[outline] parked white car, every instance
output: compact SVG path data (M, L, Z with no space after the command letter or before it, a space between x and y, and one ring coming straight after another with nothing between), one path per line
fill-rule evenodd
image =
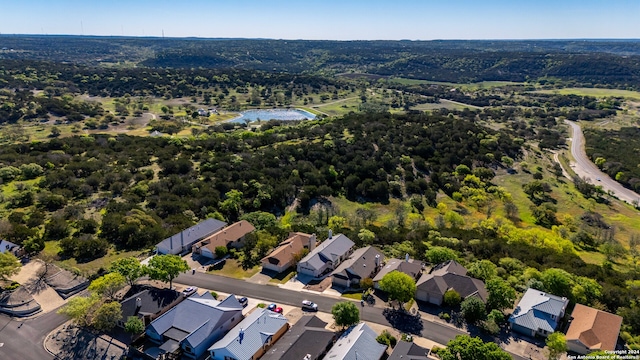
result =
M305 301L302 301L302 309L305 310L314 311L318 311L318 308L317 304L307 300L303 300Z

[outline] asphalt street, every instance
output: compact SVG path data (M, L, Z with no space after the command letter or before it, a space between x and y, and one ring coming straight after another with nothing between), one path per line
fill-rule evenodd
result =
M53 359L54 357L45 350L43 346L44 340L48 333L68 320L66 316L59 315L54 311L40 316L34 319L22 320L16 320L3 314L0 317L0 355L0 359L15 360L28 360Z
M640 195L626 188L603 172L599 170L595 164L587 157L584 146L585 142L582 130L576 122L565 120L565 122L571 126L572 130L571 153L575 161L573 169L580 178L589 178L592 184L597 185L601 185L605 192L611 190L620 200L631 203L635 200L640 200Z

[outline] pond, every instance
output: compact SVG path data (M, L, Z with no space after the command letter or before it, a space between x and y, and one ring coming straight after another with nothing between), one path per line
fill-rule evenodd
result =
M254 110L248 110L240 112L241 115L229 121L229 122L240 123L247 121L251 122L259 120L261 121L278 120L290 121L295 120L307 120L314 119L315 115L307 111L299 109L256 109Z

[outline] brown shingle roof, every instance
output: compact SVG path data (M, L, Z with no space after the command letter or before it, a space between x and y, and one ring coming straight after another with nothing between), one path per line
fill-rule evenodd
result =
M232 242L239 240L247 234L255 230L254 226L245 220L241 220L211 235L204 239L199 243L213 252L215 252L215 248L219 246L227 246Z
M260 261L264 263L270 263L276 265L281 266L290 262L293 260L294 255L300 253L304 247L309 245L309 241L312 235L297 232L295 233L291 233L289 237L285 240L274 250Z
M573 319L566 335L566 341L574 341L578 340L592 350L614 350L616 345L622 321L622 317L586 306L581 304L577 304L574 309L572 315Z

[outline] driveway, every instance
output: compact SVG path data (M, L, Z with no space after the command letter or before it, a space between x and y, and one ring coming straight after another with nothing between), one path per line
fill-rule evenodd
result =
M612 191L616 197L630 204L636 201L640 200L640 195L626 188L603 172L599 170L595 164L590 161L585 152L585 142L582 130L576 122L565 120L566 123L569 124L572 130L571 153L576 162L572 162L575 173L582 178L589 178L592 184L601 185L605 192Z

